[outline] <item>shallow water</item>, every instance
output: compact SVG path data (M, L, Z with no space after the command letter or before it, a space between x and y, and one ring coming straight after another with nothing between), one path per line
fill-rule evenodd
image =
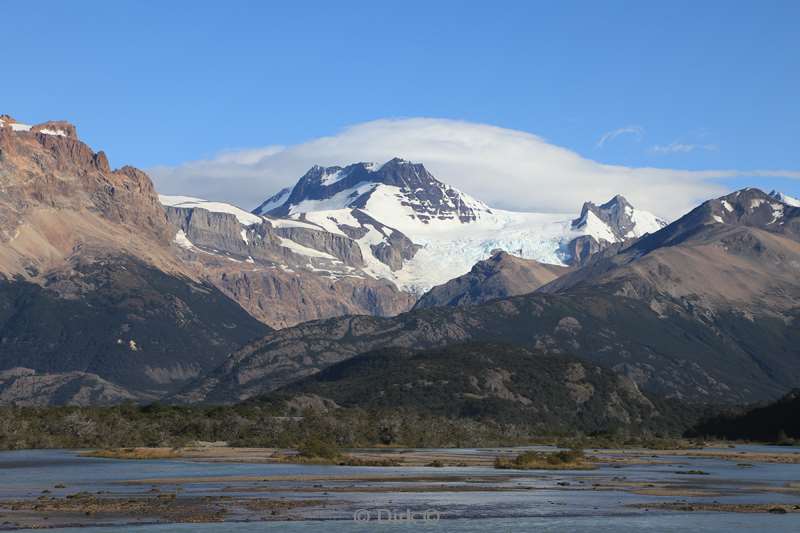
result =
M671 501L739 503L800 503L800 495L789 492L765 492L764 487L784 487L790 482L800 482L800 464L755 463L746 469L729 460L661 456L668 464L605 466L593 471L499 471L489 468L353 467L277 464L219 463L178 460L155 460L133 461L79 457L75 451L41 450L0 453L0 499L34 499L47 489L57 498L83 491L94 493L102 490L120 496L145 494L153 487L149 484L127 484L131 480L225 476L265 476L257 480L221 480L181 483L179 497L217 495L279 499L313 499L328 503L292 513L305 522L228 522L221 524L110 525L82 528L88 532L123 532L159 533L193 531L202 532L223 531L231 533L265 531L308 532L318 531L369 532L413 530L482 532L553 531L641 531L647 528L657 531L733 531L800 531L800 514L787 515L684 512L666 512L633 508L629 504ZM268 476L333 475L361 475L366 474L442 477L435 491L411 492L346 492L348 487L412 487L426 481L325 481L326 490L339 487L345 492L309 493L299 490L319 481L268 482L271 492L261 493ZM624 490L592 490L592 485L612 482L681 482L684 487L718 491L714 496L688 497L638 495ZM472 476L474 484L489 476L510 476L506 479L487 482L476 491L462 492L446 489L465 485L443 478L455 474ZM737 451L796 453L796 449L738 446ZM426 510L436 511L439 521L420 519ZM411 510L417 518L413 523L401 520L405 511ZM366 523L353 521L355 511L365 510L360 516L372 519ZM703 470L710 475L681 474L689 470ZM177 484L160 486L165 491L179 489ZM384 513L390 510L397 515L388 521ZM456 453L471 454L481 451L466 449ZM234 516L238 519L259 519L255 516Z
M471 519L441 520L435 523L362 523L342 521L338 522L279 522L207 524L174 524L127 527L123 530L133 533L253 533L257 532L306 533L332 532L353 533L380 533L422 531L442 533L522 533L539 532L552 533L579 532L620 533L649 531L654 532L729 532L733 531L756 532L798 532L798 521L790 515L774 516L710 513L672 513L646 516L578 517ZM114 531L106 527L80 528L81 533L103 533ZM51 533L73 533L79 530L72 528L46 530ZM22 531L42 531L38 530L17 530Z

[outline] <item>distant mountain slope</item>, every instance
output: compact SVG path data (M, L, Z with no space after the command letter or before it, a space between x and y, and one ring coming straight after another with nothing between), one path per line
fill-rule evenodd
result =
M655 309L676 304L685 309L698 308L708 312L734 309L741 313L752 312L785 318L785 313L797 309L800 295L800 209L776 201L758 189L747 189L706 202L658 233L646 236L618 254L595 261L587 267L565 275L540 289L546 292L563 292L576 287L590 287L651 302Z
M543 264L533 260L519 258L502 251L497 251L490 258L476 264L469 273L449 281L445 284L434 287L420 298L414 308L418 309L441 306L474 305L501 298L529 293L535 290L569 271L567 267Z
M564 295L530 294L476 306L422 309L393 318L349 317L309 323L275 332L232 355L224 364L177 396L178 401L232 402L263 393L362 353L386 347L425 349L470 341L510 343L540 350L545 355L573 355L626 374L646 391L690 400L739 403L772 396L800 381L797 346L800 341L800 328L773 319L754 322L733 312L720 317L725 330L681 313L666 320L646 304L631 298L592 292L578 292Z
M38 402L153 398L173 391L220 363L230 351L270 331L179 259L171 239L173 233L147 175L131 166L112 171L103 152L96 153L78 138L74 126L63 121L27 126L5 115L0 118L0 371L18 369L0 381L0 401L26 401L25 390Z
M265 392L367 351L390 347L423 349L470 341L505 342L538 349L545 354L571 354L626 374L646 391L698 401L746 402L773 397L800 383L800 244L796 239L800 210L775 202L762 192L749 189L707 203L653 235L646 236L618 254L595 262L542 287L553 294L539 292L468 307L420 309L388 320L356 316L306 324L271 334L236 353L217 369L180 394L182 400L232 401Z
M26 367L43 373L84 372L95 374L132 392L157 397L215 367L228 352L269 331L211 285L169 275L132 258L114 257L85 264L76 264L70 274L49 272L50 277L43 285L27 282L0 283L0 336L3 348L0 358L3 368Z
M151 396L134 394L121 387L101 378L95 374L77 371L58 373L40 373L28 368L18 367L0 371L0 405L35 406L62 405L74 405L87 406L115 404L155 399Z
M800 389L795 389L778 400L767 404L749 408L741 408L724 413L702 421L688 431L688 435L736 440L753 440L769 442L779 442L791 439L800 440Z
M565 357L545 356L517 346L497 344L465 344L424 351L416 351L399 348L388 348L367 353L333 365L318 373L275 391L263 399L289 399L306 395L313 395L330 400L343 407L407 409L450 417L487 418L502 424L526 425L551 434L566 430L589 432L628 427L657 429L680 428L671 410L662 411L627 378L594 365Z

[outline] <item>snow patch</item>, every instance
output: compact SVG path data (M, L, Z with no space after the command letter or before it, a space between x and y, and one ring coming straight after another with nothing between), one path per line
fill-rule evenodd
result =
M278 228L301 228L314 230L319 231L321 228L313 224L312 224L298 220L290 219L282 219L267 217L263 218L270 223L273 227Z
M337 258L331 255L302 245L286 238L278 236L281 246L286 248L297 254L313 257L327 259L338 262Z
M189 240L184 231L185 230L180 229L173 240L174 244L175 243L180 247L187 250L193 249L194 247L193 243Z
M341 180L345 175L341 169L337 171L330 174L327 173L323 174L320 180L321 185L325 186L329 186Z
M0 127L6 126L6 125L10 127L13 132L27 132L32 130L33 126L16 122L7 122L3 120L0 120ZM37 133L48 135L68 137L68 135L66 131L60 129L43 128L37 131Z
M17 132L22 131L30 131L32 127L31 125L22 124L18 123L10 123L9 125L13 131Z
M289 210L290 215L298 214L315 211L337 210L345 208L352 204L358 197L377 187L376 183L367 182L363 182L351 188L339 192L328 198L319 200L304 200L297 204L291 206Z
M589 235L595 238L598 242L602 240L611 243L616 242L617 239L610 227L590 210L589 210L586 217L581 225L581 229L585 235Z
M277 193L277 194L270 198L253 211L254 214L263 215L275 208L284 204L288 199L291 194L292 189L287 187Z
M249 226L263 222L262 218L230 204L219 202L214 202L192 197L184 196L159 195L159 200L162 205L172 207L195 209L193 208L204 209L211 212L233 214L242 225Z
M772 203L774 204L770 204L773 210L773 217L769 224L773 224L777 222L784 217L784 207L782 204L778 204Z
M54 129L44 128L39 130L38 129L38 133L43 133L41 134L60 136L67 137L67 133L63 130L59 129Z

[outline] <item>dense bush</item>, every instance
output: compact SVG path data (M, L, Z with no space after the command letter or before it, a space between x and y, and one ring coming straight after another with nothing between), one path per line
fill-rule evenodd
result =
M155 404L146 406L124 405L109 407L50 407L44 408L0 407L0 449L55 448L115 448L141 446L184 446L197 441L225 441L234 446L297 448L322 457L339 448L390 445L414 447L483 446L511 445L529 442L529 428L422 414L408 410L381 410L339 409L325 413L308 411L299 416L285 416L281 404L255 403L230 406L172 406Z
M561 468L585 468L588 463L583 451L579 449L573 449L571 450L562 450L555 452L527 451L519 454L515 458L511 459L499 457L495 460L495 468L502 469L538 469Z
M686 432L686 437L699 437L722 438L732 440L752 440L787 445L794 445L800 442L800 389L795 389L776 401L768 404L753 406L749 408L739 408L707 417Z

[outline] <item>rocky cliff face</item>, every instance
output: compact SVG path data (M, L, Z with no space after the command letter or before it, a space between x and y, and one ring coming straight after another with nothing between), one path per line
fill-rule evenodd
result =
M305 247L334 257L347 267L358 269L364 267L365 263L361 249L355 241L347 236L334 234L326 231L314 230L303 227L277 227L272 231L278 236Z
M51 122L31 127L22 125L5 116L0 122L0 223L0 273L10 276L44 270L66 259L77 246L101 248L110 243L116 243L137 254L148 256L153 262L169 262L169 254L162 253L170 239L164 215L150 181L145 174L131 167L111 170L104 152L94 152L77 138L75 128L64 122ZM111 225L110 231L92 231L100 222ZM67 231L71 224L75 225L75 231ZM157 242L160 246L152 246L149 241Z
M174 234L147 175L132 167L111 170L103 152L95 152L78 139L74 126L64 122L50 122L30 127L5 116L0 119L0 346L0 371L22 368L27 370L6 375L0 389L8 401L23 401L26 389L38 403L61 400L81 402L81 398L151 398L166 394L217 365L229 351L269 331L180 260L171 241ZM75 396L66 394L71 386Z
M363 272L365 253L356 241L343 232L335 233L309 223L236 214L236 208L222 204L193 201L188 208L186 202L165 206L167 217L173 228L183 261L192 264L213 284L236 301L255 317L273 327L281 328L316 319L352 314L391 316L407 310L414 304L415 296L400 291L389 281L372 277ZM167 204L174 203L167 197L162 197ZM353 226L352 231L367 231Z
M307 321L349 315L395 316L411 308L415 300L414 296L398 290L391 282L367 278L345 277L336 279L309 273L288 272L279 268L262 270L245 266L219 264L216 268L207 264L206 269L210 281L224 293L236 301L255 317L276 328L290 327Z

